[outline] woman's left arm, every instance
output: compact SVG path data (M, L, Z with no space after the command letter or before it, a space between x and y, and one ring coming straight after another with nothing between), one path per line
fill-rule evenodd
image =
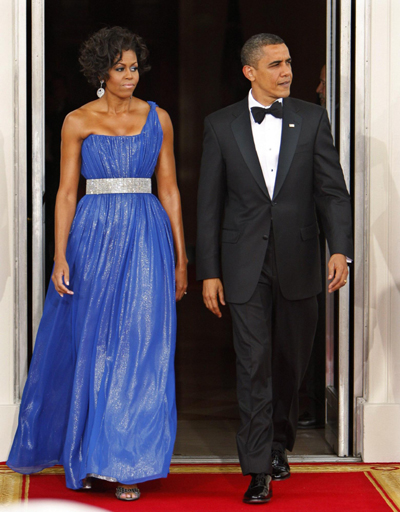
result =
M169 217L171 225L176 255L176 301L181 300L187 289L187 264L188 262L185 248L180 193L177 185L174 152L173 151L173 127L169 116L166 111L157 107L157 111L163 132L163 141L155 170L157 180L158 194L159 199Z

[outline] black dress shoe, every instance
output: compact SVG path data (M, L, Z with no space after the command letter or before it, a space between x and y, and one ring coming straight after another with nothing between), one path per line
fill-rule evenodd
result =
M285 451L277 450L272 450L272 480L282 480L286 479L290 477L290 468L287 457Z
M271 477L270 475L264 473L260 473L253 476L250 484L248 489L244 495L243 502L250 504L258 504L265 503L269 502L272 496Z

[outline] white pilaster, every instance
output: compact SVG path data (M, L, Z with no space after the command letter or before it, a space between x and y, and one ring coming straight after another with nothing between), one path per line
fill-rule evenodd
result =
M368 132L364 133L369 143L369 154L366 160L370 175L369 262L369 333L367 363L368 377L366 392L366 402L363 409L364 437L363 457L366 462L379 462L400 461L400 355L400 70L398 64L398 49L400 45L400 3L396 0L373 0L370 4L371 11L370 42L370 81L368 85L370 94Z
M0 75L0 89L1 93L0 112L0 461L6 460L16 424L16 417L18 408L14 403L14 297L14 194L14 68L14 9L13 2L2 0L0 4L1 8L0 25L0 53L2 57L2 71Z

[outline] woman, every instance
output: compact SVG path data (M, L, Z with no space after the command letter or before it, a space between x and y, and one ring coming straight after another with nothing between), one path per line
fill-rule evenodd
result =
M95 87L100 83L99 98L70 113L66 118L62 129L61 174L55 212L55 248L54 268L37 337L32 363L22 399L18 428L8 462L10 468L22 473L32 473L58 463L64 464L67 486L72 489L89 488L91 477L119 482L116 493L121 500L139 499L140 493L134 484L167 476L176 433L176 416L173 366L176 324L175 301L182 299L187 287L186 264L180 198L177 186L173 150L173 131L169 115L153 103L143 101L133 96L140 74L150 69L146 62L148 51L140 37L119 27L97 31L83 46L80 61L85 75ZM87 180L87 192L76 208L76 199L80 171ZM151 177L154 171L157 179L159 200L151 193Z

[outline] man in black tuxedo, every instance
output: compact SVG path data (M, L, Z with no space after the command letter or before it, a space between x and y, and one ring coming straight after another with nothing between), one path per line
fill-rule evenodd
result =
M203 281L203 297L207 308L220 318L220 304L229 303L233 323L234 343L237 359L237 388L241 422L237 437L238 452L243 474L253 476L244 497L246 503L268 502L272 494L270 479L283 480L291 475L285 452L294 446L298 415L298 390L307 367L317 321L317 295L321 290L321 278L317 216L316 211L320 214L332 256L329 262L329 291L333 292L344 285L348 274L346 257L353 258L351 205L336 151L333 145L328 118L324 107L289 98L292 74L289 50L281 38L270 34L258 34L246 42L242 50L243 73L253 86L245 100L209 115L205 121L204 141L198 199L197 278Z

